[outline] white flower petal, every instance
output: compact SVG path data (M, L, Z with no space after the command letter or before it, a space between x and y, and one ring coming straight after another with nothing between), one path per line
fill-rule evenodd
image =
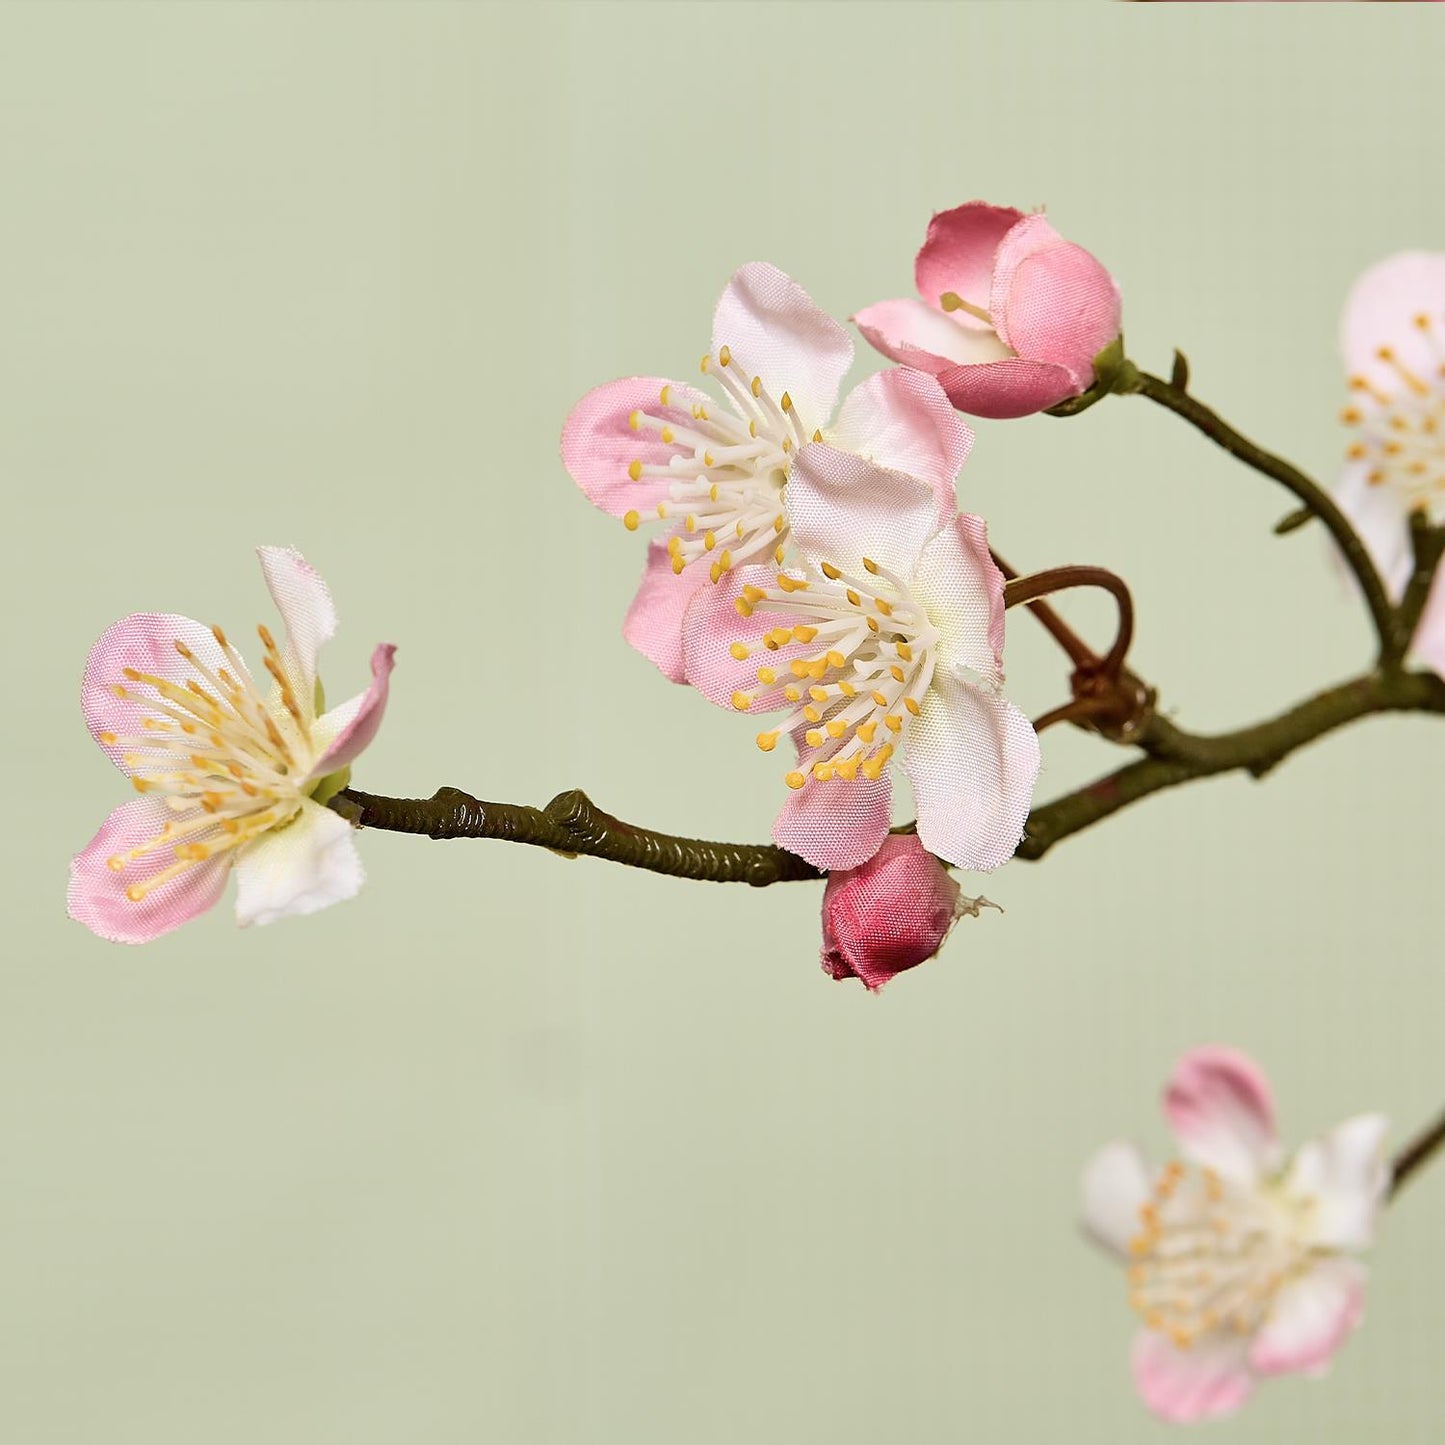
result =
M331 595L325 583L300 553L293 548L262 546L257 549L268 588L285 625L288 640L284 659L298 689L297 701L309 721L313 717L317 657L320 647L335 634L337 619Z
M1267 1321L1256 1336L1250 1350L1250 1364L1259 1374L1272 1375L1299 1372L1316 1375L1324 1372L1334 1354L1362 1319L1366 1271L1360 1261L1339 1256L1320 1260L1308 1272L1285 1285L1273 1303Z
M1351 522L1370 555L1392 600L1400 599L1413 567L1408 515L1402 490L1389 484L1371 485L1367 479L1375 464L1367 461L1346 463L1334 491L1334 499ZM1342 572L1347 571L1341 556L1338 561Z
M239 925L266 924L285 917L308 914L356 895L365 877L353 839L351 825L333 811L306 799L298 816L289 825L266 833L240 850L235 867L238 888L236 910Z
M1400 374L1376 354L1381 346L1390 348L1398 361L1423 377L1433 377L1441 361L1433 345L1445 313L1445 253L1410 251L1390 256L1366 270L1355 283L1347 299L1341 321L1340 346L1347 370L1353 375L1362 375L1389 395L1401 389ZM1429 315L1435 326L1434 338L1415 324L1416 316Z
M1151 1198L1153 1174L1138 1147L1129 1141L1114 1141L1100 1148L1085 1167L1082 1184L1082 1224L1086 1232L1101 1246L1122 1258L1127 1258L1129 1242L1139 1232L1141 1225L1139 1208Z
M1391 1170L1383 1148L1388 1125L1385 1115L1368 1114L1349 1119L1323 1136L1302 1146L1288 1169L1285 1188L1296 1200L1313 1202L1308 1215L1310 1242L1326 1248L1361 1249L1373 1241L1376 1222L1390 1183Z

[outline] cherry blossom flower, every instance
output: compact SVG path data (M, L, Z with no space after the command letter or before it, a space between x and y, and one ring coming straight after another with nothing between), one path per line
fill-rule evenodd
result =
M914 267L919 297L878 302L853 317L868 342L890 358L936 375L956 408L990 418L1013 418L1040 411L1086 390L1095 380L1095 357L1120 335L1121 300L1112 277L1091 253L1059 236L1042 213L1029 214L976 201L934 215Z
M681 624L687 605L701 586L744 564L782 564L790 535L782 494L798 448L823 441L950 484L972 446L972 433L956 418L938 385L921 374L896 369L874 376L850 393L834 418L840 385L854 358L847 330L818 308L798 284L771 265L751 262L733 274L715 310L712 350L701 359L702 374L717 385L722 400L675 380L633 376L593 389L566 419L561 445L563 463L590 500L634 530L650 520L662 521L666 535L651 542L642 581L624 624L624 637L673 681L684 682Z
M1347 300L1341 324L1341 347L1352 397L1341 418L1356 431L1335 496L1373 557L1388 592L1398 602L1412 570L1409 513L1421 509L1435 525L1445 522L1445 253L1404 252L1377 263L1358 279ZM1445 675L1445 574L1441 572L1432 587L1412 643L1412 653L1437 673Z
M1248 1058L1227 1048L1205 1047L1188 1052L1177 1064L1164 1096L1164 1109L1184 1157L1153 1169L1133 1144L1115 1141L1099 1152L1085 1169L1082 1220L1095 1241L1128 1263L1129 1302L1144 1322L1131 1356L1135 1383L1147 1406L1165 1419L1182 1422L1233 1413L1245 1402L1258 1378L1288 1373L1321 1374L1362 1317L1365 1267L1351 1254L1370 1245L1391 1175L1381 1149L1388 1122L1374 1113L1352 1118L1284 1160L1277 1140L1271 1091L1266 1077Z
M889 834L873 858L857 868L834 871L829 875L822 906L822 968L836 980L858 978L869 991L878 992L891 978L936 956L956 921L965 914L976 916L989 901L964 897L958 883L914 834Z
M924 848L956 866L980 871L995 868L1012 856L1022 833L1039 764L1038 740L1028 719L1003 697L1004 581L992 560L982 519L955 515L952 491L827 446L810 444L799 450L789 483L788 512L801 565L788 571L758 566L739 568L720 584L697 593L685 620L686 678L714 703L760 714L787 707L788 718L757 735L758 747L771 752L784 732L792 735L800 761L785 777L791 791L773 829L774 840L823 870L855 868L875 855L889 830L891 790L889 762L901 748L917 804L917 832Z
M126 943L144 943L178 927L217 903L233 866L237 877L237 919L243 926L311 912L357 894L364 876L348 822L323 804L345 784L350 762L372 742L382 720L395 648L385 643L374 649L369 689L322 713L316 654L337 628L334 607L326 585L299 553L289 548L258 548L265 579L287 633L283 648L264 625L258 627L268 685L265 694L225 633L182 616L141 612L112 625L91 650L82 685L82 712L97 743L130 779L140 797L115 809L89 845L72 861L68 913L103 938Z

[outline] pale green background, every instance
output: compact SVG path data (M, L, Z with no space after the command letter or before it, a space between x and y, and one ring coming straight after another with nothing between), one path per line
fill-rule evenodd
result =
M1296 1135L1366 1107L1387 1109L1401 1139L1442 1103L1438 722L1378 719L1320 745L1261 785L1231 778L1162 797L981 886L1008 909L962 925L941 961L873 999L817 970L817 886L719 890L513 848L366 834L364 895L321 916L242 934L225 911L139 952L103 944L63 918L65 862L127 792L80 725L75 684L92 638L130 609L178 609L242 632L268 613L252 546L296 543L331 581L344 625L324 664L333 697L359 687L374 642L400 646L390 715L358 778L376 791L427 793L444 782L523 802L578 784L628 818L717 837L764 838L782 786L742 723L665 684L617 635L642 557L639 541L585 503L556 461L560 421L586 387L632 370L691 373L729 270L767 257L838 314L905 290L929 210L977 196L1035 206L1106 259L1123 286L1131 352L1155 368L1186 346L1201 396L1324 475L1343 449L1335 320L1352 276L1394 247L1442 245L1440 16L1412 6L1139 6L1073 5L10 5L0 11L0 455L6 505L5 952L0 1027L0 1439L11 1445L469 1445L1145 1441L1163 1437L1130 1393L1122 1282L1073 1232L1077 1166L1096 1142L1130 1130L1162 1149L1156 1093L1178 1050L1218 1038L1258 1053ZM1142 401L1115 401L1078 420L985 424L959 491L1020 566L1102 562L1128 575L1141 611L1137 659L1181 722L1208 729L1252 720L1365 664L1367 631L1314 535L1270 536L1290 499ZM1376 1256L1367 1323L1325 1384L1282 1382L1211 1439L1438 1441L1445 1334L1444 1167L1393 1210ZM1060 699L1058 660L1022 617L1012 622L1011 690L1034 711ZM1116 763L1104 743L1050 733L1044 796Z

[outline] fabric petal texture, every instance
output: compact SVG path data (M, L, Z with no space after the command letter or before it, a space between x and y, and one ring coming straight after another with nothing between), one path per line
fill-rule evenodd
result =
M936 375L959 366L985 364L1005 359L1013 354L992 329L981 326L969 328L945 313L917 298L904 298L874 303L852 317L867 341L882 354L906 366Z
M380 728L389 696L389 678L394 666L395 646L382 643L374 650L371 661L373 680L368 689L333 708L317 720L312 737L326 748L311 771L312 777L319 777L347 766L369 746Z
M1040 764L1039 740L1028 718L1003 696L963 680L940 668L907 737L905 766L916 797L918 836L929 851L955 866L978 872L995 870L1012 857L1023 833Z
M1136 1337L1131 1362L1136 1388L1147 1407L1162 1419L1175 1423L1187 1423L1234 1414L1252 1393L1253 1379L1247 1361L1248 1343L1236 1337L1209 1337L1182 1351L1161 1335L1145 1330Z
M914 590L924 601L940 639L940 664L969 669L995 685L1003 681L1003 653L1005 633L1005 579L992 558L984 519L961 513L926 544L914 574Z
M763 387L776 399L788 392L808 433L827 424L836 406L841 384L853 361L853 343L845 328L815 304L804 289L774 265L758 262L744 265L733 275L716 308L713 330L714 353L727 347L746 376L760 376Z
M1277 1166L1280 1152L1275 1125L1273 1099L1268 1080L1253 1062L1235 1050L1213 1046L1194 1049L1180 1059L1166 1088L1163 1110L1187 1157L1240 1183L1251 1184Z
M956 511L955 479L970 454L974 437L936 381L923 372L902 367L881 371L853 390L844 401L835 425L825 431L825 442L863 457L887 469L912 475L930 484L938 503L936 526L943 526Z
M167 808L158 798L141 797L114 809L93 839L72 861L67 900L68 915L105 940L128 944L146 943L170 932L214 906L226 886L230 859L225 855L194 866L135 901L126 895L126 887L147 882L176 861L169 847L154 848L122 872L109 866L109 859L155 839L170 818Z
M257 549L269 591L286 627L287 645L283 651L288 663L288 669L301 685L297 692L297 702L309 721L314 715L318 652L322 645L335 635L337 618L329 588L296 548L264 546Z
M970 414L992 419L1015 419L1052 407L1083 390L1072 370L1056 362L1010 357L982 366L958 366L938 373L938 380L956 407Z
M775 820L771 835L776 843L823 871L857 868L874 857L888 835L891 818L892 779L888 770L871 780L860 775L850 782L839 779L819 781L811 776L811 765L817 751L802 745L798 747L799 769L805 779L802 788L789 791Z
M980 307L988 307L995 254L1009 232L1027 217L1016 208L995 206L981 201L973 201L934 215L930 221L925 240L915 260L915 285L926 305L937 307L943 294L951 292ZM969 318L970 324L984 325Z
M686 681L684 619L689 607L701 589L713 590L706 570L695 565L676 575L665 541L653 540L649 545L642 578L623 623L623 634L628 643L656 666L669 680L679 683ZM733 612L734 622L743 621Z
M765 641L783 619L772 613L757 611L746 617L739 615L735 604L745 586L768 586L777 576L776 568L742 567L726 575L715 585L701 586L689 603L682 632L686 681L717 707L733 708L734 694L744 692L753 698L750 714L764 715L788 705L782 688L793 680L787 668L791 660L815 650L801 644L785 644L769 649ZM773 684L761 684L758 675L759 666L771 667L777 676Z
M1254 1339L1250 1352L1250 1367L1263 1376L1298 1372L1321 1374L1363 1317L1366 1270L1356 1259L1337 1257L1321 1261L1304 1274L1285 1285L1275 1299L1267 1323Z
M293 823L266 833L240 850L235 866L237 884L236 917L241 926L268 924L286 917L306 915L357 895L365 877L350 825L335 812L306 799Z
M1140 1229L1140 1208L1151 1198L1154 1174L1137 1146L1129 1141L1115 1141L1102 1147L1085 1166L1082 1190L1082 1225L1094 1241L1121 1259L1128 1259L1130 1241Z

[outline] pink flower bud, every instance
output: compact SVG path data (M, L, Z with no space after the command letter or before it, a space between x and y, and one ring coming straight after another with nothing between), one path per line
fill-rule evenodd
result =
M959 884L913 834L889 834L874 858L855 868L830 873L822 906L823 943L822 968L837 980L858 977L870 991L876 991L896 975L935 956L961 912L977 910L973 900L962 900Z
M972 202L934 216L914 268L919 297L879 302L853 317L870 344L892 359L934 374L957 409L983 417L1010 418L1038 412L1085 391L1096 379L1095 360L1120 334L1121 303L1116 285L1104 266L1086 250L1060 236L1042 214Z

